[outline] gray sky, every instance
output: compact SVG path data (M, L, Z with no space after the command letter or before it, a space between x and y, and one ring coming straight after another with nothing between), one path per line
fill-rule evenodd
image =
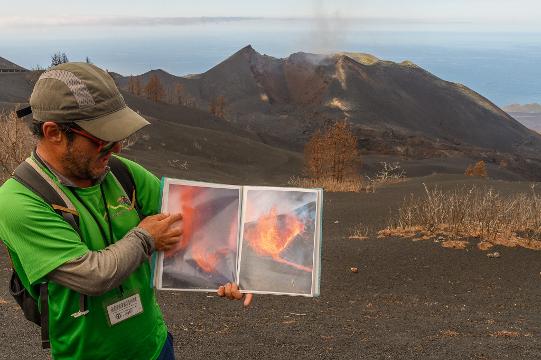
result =
M9 27L30 23L45 24L99 23L104 18L109 19L119 17L273 17L320 17L397 19L409 21L442 21L488 23L492 25L524 23L535 25L541 22L541 0L518 0L514 1L502 0L386 0L378 2L371 0L336 0L332 1L314 0L300 0L294 1L276 0L270 1L238 0L234 1L216 0L183 1L161 0L95 0L86 2L59 0L28 0L22 1L0 0L2 8L10 8L9 14L0 13L0 26Z

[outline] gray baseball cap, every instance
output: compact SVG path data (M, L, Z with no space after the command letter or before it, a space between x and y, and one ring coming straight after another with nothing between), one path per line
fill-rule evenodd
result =
M91 64L74 62L61 64L51 68L42 74L35 85L29 102L34 119L42 122L51 121L62 123L73 122L94 136L105 141L121 141L150 123L127 106L112 77L105 71Z

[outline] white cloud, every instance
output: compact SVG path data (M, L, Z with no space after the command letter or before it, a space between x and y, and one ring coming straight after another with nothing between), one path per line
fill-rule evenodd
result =
M6 17L0 17L0 27L56 26L159 26L163 25L178 26L197 24L225 22L250 20L254 18L242 17L117 17L113 16L103 17L66 16L46 17L29 17L10 16Z

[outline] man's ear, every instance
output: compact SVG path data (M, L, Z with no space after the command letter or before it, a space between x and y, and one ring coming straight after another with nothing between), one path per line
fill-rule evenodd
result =
M63 133L55 122L54 122L49 121L42 124L42 128L44 136L43 138L49 142L56 144L60 144L63 141L64 135Z

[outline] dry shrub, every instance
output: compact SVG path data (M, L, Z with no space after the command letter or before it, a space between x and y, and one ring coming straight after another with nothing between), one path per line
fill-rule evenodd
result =
M353 134L349 125L346 121L340 121L331 126L324 132L317 131L309 140L304 149L305 171L308 176L313 179L331 179L337 182L347 181L358 176L358 172L361 164L361 160L357 146L358 140Z
M343 181L337 181L336 179L327 177L314 179L315 178L305 178L294 176L288 180L288 184L292 186L306 188L322 188L326 191L331 192L358 192L362 190L363 186L363 182L360 176L354 177L353 176L342 180Z
M361 240L365 240L369 239L370 235L370 229L362 224L358 224L352 228L349 236L347 237L350 239Z
M135 77L130 75L128 79L128 91L134 95L139 96L141 95L143 90L141 84L140 79L139 77Z
M358 174L361 167L361 157L357 146L358 138L353 134L349 124L345 120L334 123L323 132L317 130L304 147L304 161L306 178L294 177L290 179L289 184L301 187L320 187L332 192L358 192L362 190L373 193L379 186L404 181L405 173L399 163L393 163L381 162L382 167L373 178L368 177L364 179Z
M474 176L486 178L488 174L486 168L486 164L482 159L475 164L469 165L466 170L465 173L466 176Z
M535 186L531 187L531 193L518 193L505 197L492 189L480 189L476 187L467 188L463 187L450 191L445 192L437 188L429 189L425 184L425 191L424 196L407 198L399 209L398 214L389 228L379 232L380 236L392 236L419 237L424 235L450 237L461 239L476 238L493 245L500 245L512 247L518 246L541 251L541 198L535 191ZM483 248L489 246L485 244Z
M484 241L481 242L477 244L478 249L482 251L486 251L490 249L494 246L492 243Z
M469 244L469 242L468 241L458 240L448 240L443 242L442 242L441 246L445 248L457 249L462 250L466 248Z
M18 119L14 111L7 113L0 113L0 185L9 178L16 167L30 155L35 145L35 139L27 125L23 121Z
M156 74L152 74L146 85L143 89L146 97L154 102L158 102L162 101L165 96L165 90L160 80Z
M424 229L419 226L413 226L409 227L400 227L402 228L394 227L390 227L386 229L380 230L378 233L378 238L381 238L395 236L407 238L420 238L424 233Z
M377 172L373 178L367 177L368 181L365 187L366 192L370 192L374 193L378 187L383 185L394 184L399 183L405 180L405 171L398 162L390 163L385 162L381 162L381 169Z
M219 118L224 119L225 117L225 97L221 95L212 99L209 106L209 112L215 116Z

